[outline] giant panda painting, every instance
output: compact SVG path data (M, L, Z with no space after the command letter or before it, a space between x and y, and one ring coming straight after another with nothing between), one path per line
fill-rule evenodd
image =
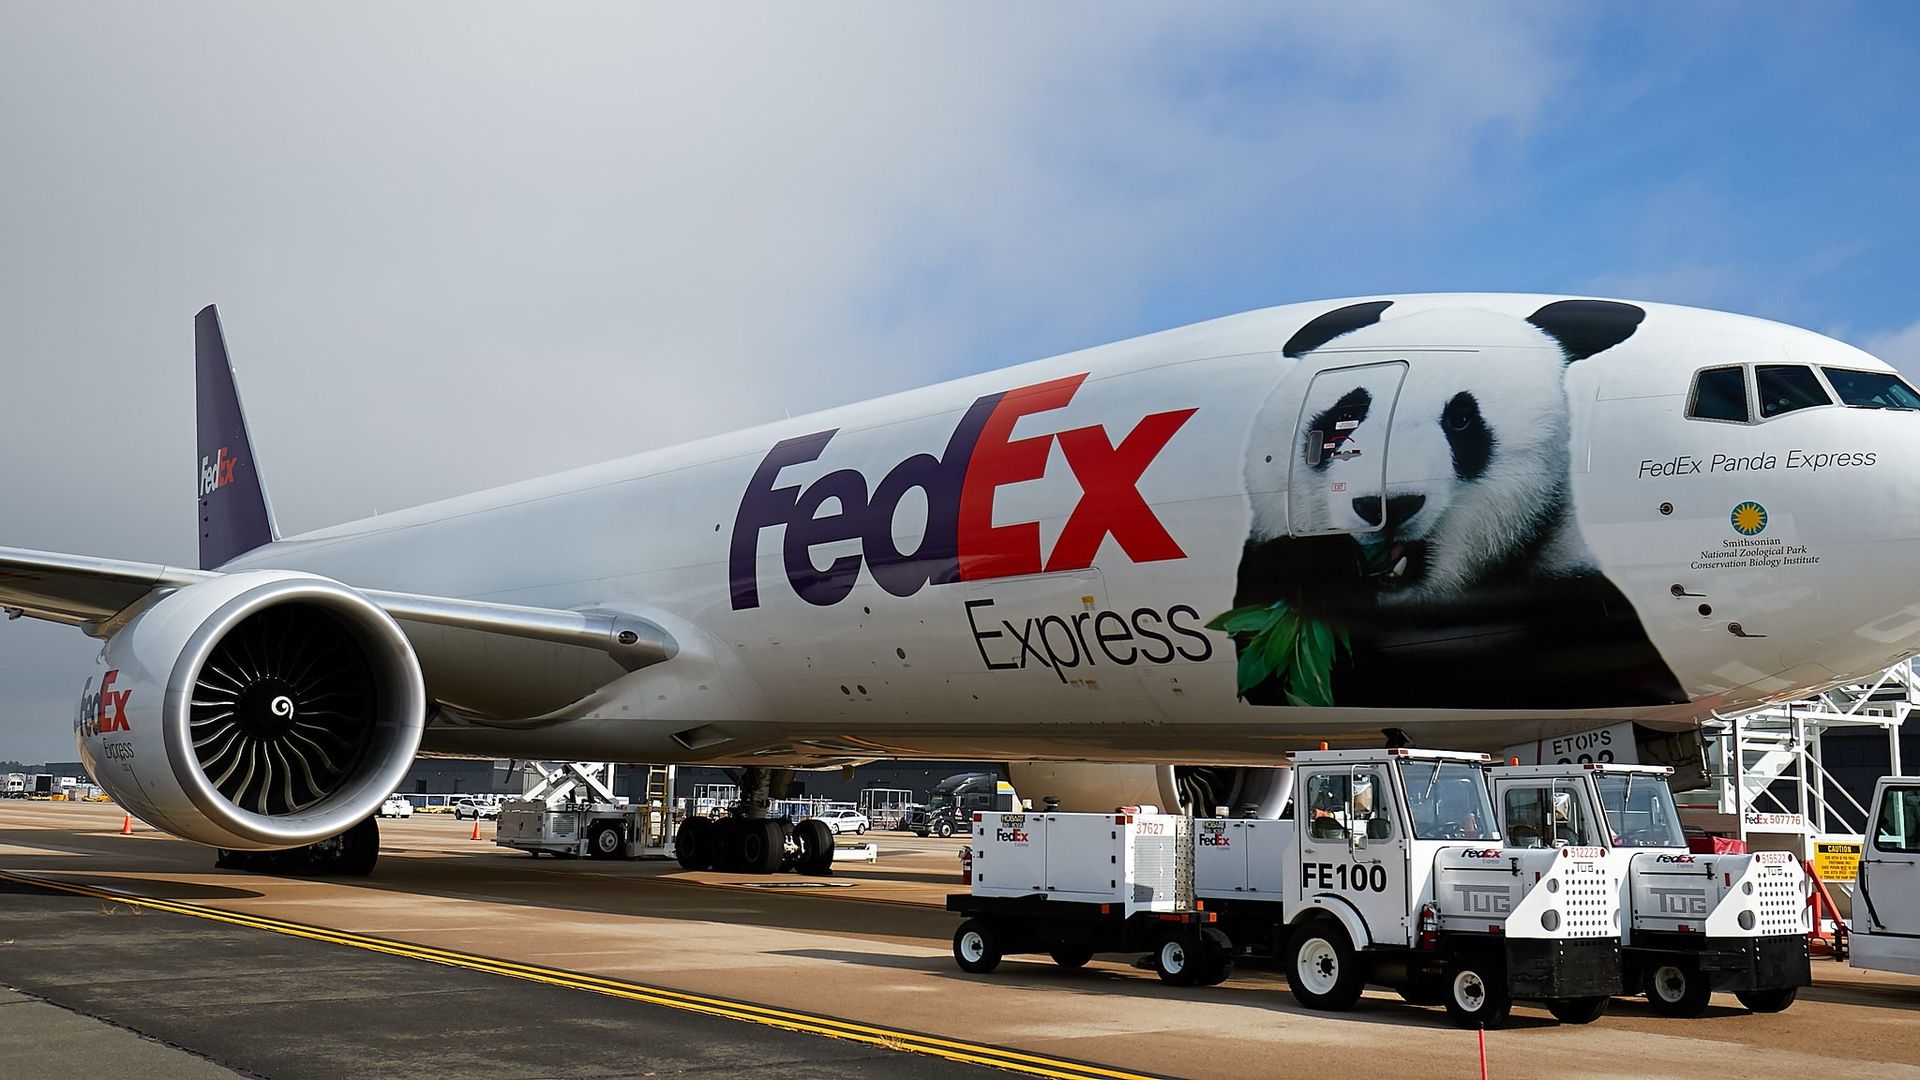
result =
M1241 697L1258 705L1526 710L1682 703L1686 698L1625 597L1596 567L1571 508L1567 369L1629 339L1646 314L1639 306L1605 301L1568 300L1548 304L1526 318L1466 307L1395 313L1391 300L1355 304L1321 315L1296 333L1283 352L1316 372L1303 406L1296 385L1278 387L1255 420L1245 469L1254 521L1239 564L1234 607L1208 624L1236 640Z

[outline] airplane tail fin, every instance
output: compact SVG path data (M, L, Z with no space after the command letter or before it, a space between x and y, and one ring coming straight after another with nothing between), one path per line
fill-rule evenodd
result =
M257 464L215 305L208 305L195 317L199 544L200 568L212 570L243 554L279 538Z

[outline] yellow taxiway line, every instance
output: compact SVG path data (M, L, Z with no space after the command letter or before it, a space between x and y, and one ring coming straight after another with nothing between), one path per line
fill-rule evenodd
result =
M1 871L0 880L349 947L714 1016L1038 1076L1083 1080L1153 1080L1147 1075L1097 1065L749 1003L382 938L327 928Z

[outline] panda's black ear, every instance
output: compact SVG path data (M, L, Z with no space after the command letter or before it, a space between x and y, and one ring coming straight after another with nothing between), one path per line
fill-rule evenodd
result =
M1645 317L1645 311L1637 306L1620 302L1597 300L1564 300L1548 304L1531 315L1527 321L1556 339L1565 351L1569 362L1581 360L1619 344L1631 336Z
M1353 304L1327 312L1313 319L1292 336L1283 348L1283 355L1291 359L1321 347L1336 337L1378 322L1381 315L1393 302L1389 300Z

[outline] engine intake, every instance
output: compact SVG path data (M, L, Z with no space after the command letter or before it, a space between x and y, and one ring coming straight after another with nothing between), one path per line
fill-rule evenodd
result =
M294 847L336 836L372 815L402 779L418 748L426 711L425 687L411 644L386 612L358 592L330 579L290 572L248 571L189 586L161 599L108 639L97 692L91 679L75 726L81 754L98 782L132 813L167 831L212 846L250 851Z

